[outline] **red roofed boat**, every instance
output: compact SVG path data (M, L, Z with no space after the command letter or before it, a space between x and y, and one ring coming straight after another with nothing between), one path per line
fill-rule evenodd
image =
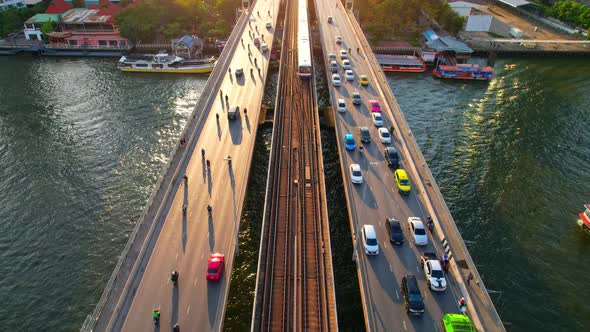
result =
M375 54L376 59L384 72L417 72L421 73L426 71L426 65L419 57L411 55L397 55L379 54Z
M583 231L590 234L590 204L587 204L584 206L586 211L578 213L580 218L577 222Z

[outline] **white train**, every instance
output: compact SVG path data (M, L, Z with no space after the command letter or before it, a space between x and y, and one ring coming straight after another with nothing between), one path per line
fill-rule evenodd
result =
M298 0L298 28L297 41L298 63L298 75L301 77L311 77L312 70L311 47L309 35L309 28L307 10L307 0Z

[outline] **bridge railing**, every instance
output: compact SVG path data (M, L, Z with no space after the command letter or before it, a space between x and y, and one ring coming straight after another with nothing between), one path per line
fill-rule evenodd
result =
M194 147L206 118L212 102L217 96L217 91L220 86L227 67L232 57L246 23L247 15L241 15L236 24L218 60L214 70L211 74L195 107L180 137L181 140L186 140L186 148L177 143L170 155L169 159L160 176L149 199L142 215L130 235L128 240L109 280L92 314L88 316L82 326L80 331L93 331L97 326L99 318L104 314L108 315L106 325L120 313L122 302L130 290L128 284L134 279L138 269L138 265L146 254L145 245L154 234L155 228L161 221L161 204L166 202L173 186L178 184L179 172L185 168ZM116 301L116 307L110 309L110 313L105 311L110 301ZM118 297L114 291L122 292ZM158 206L154 202L161 202ZM182 163L182 167L178 167Z

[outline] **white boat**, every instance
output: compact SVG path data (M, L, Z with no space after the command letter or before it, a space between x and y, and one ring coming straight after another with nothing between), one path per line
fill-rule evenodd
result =
M200 59L186 60L180 57L174 55L170 55L163 53L154 55L122 56L118 63L118 67L121 71L128 72L149 72L172 73L210 73L214 68L216 61L214 57Z

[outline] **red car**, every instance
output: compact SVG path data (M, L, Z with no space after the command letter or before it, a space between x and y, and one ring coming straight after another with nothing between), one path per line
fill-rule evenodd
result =
M212 281L219 281L223 270L224 260L224 254L218 253L214 253L210 255L208 262L208 266L207 270L206 279Z
M370 103L370 107L372 112L381 112L381 110L380 106L379 101L375 100L370 100L369 103Z

